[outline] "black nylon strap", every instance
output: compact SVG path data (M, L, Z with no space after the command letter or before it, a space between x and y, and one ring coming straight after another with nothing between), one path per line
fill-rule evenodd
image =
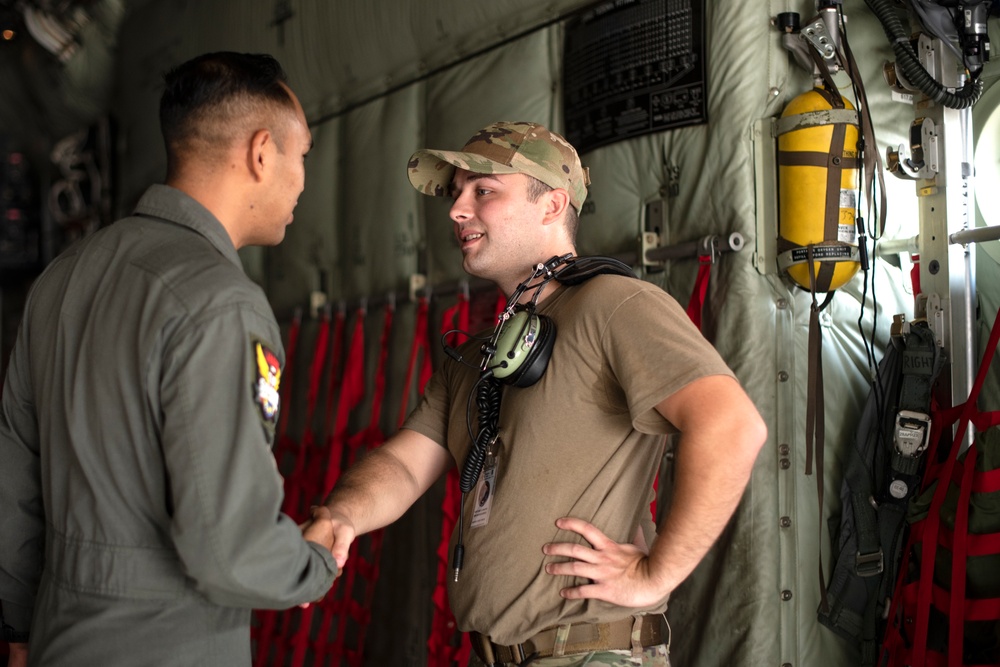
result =
M932 385L938 374L942 364L941 353L932 332L924 321L911 324L906 340L906 347L903 353L902 383L899 399L900 409L912 410L928 414L930 409Z
M635 274L631 267L615 258L603 256L586 256L572 258L566 261L565 266L554 272L553 277L560 283L571 286L580 284L597 275L606 274L626 276L636 278Z

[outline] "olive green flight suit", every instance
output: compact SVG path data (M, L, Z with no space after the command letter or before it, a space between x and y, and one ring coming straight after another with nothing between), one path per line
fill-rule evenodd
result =
M5 622L19 631L30 629L29 658L32 665L249 666L251 608L284 608L319 598L331 587L336 569L328 550L303 540L294 520L280 513L282 483L271 449L277 412L277 392L284 355L275 318L262 290L245 275L235 247L220 222L192 198L168 186L151 186L131 216L93 234L57 258L33 284L7 374L0 411L0 591Z

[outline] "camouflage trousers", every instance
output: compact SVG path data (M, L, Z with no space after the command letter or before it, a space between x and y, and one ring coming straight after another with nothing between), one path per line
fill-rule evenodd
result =
M665 644L647 647L640 651L638 623L632 635L633 646L637 647L635 654L628 650L615 650L580 653L556 657L549 657L530 660L523 663L524 667L670 667L669 656L670 640ZM474 652L470 655L469 667L492 667L484 664ZM506 663L504 667L516 667L516 663ZM564 626L568 631L569 626Z

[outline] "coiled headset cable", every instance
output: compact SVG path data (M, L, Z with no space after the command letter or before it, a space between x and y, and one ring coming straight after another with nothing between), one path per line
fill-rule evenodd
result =
M454 574L454 581L457 583L464 559L464 515L466 494L473 490L481 473L487 453L500 434L498 425L502 393L501 383L493 377L492 371L486 371L481 376L470 394L467 412L467 426L472 444L460 474L459 485L461 492L457 542L454 549L452 563ZM479 424L478 436L472 437L471 411L471 402L474 395L476 400Z

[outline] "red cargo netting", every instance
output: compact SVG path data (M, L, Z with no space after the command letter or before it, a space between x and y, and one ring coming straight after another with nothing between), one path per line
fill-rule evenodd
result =
M428 654L427 667L452 667L456 664L464 667L468 662L471 646L467 635L459 631L449 605L446 582L451 571L449 555L449 540L458 518L461 494L459 489L458 470L454 467L449 473L446 480L445 496L441 507L442 517L441 537L437 552L437 581L433 596L434 607L430 635L427 642ZM462 343L464 337L456 329L466 333L469 327L469 297L463 292L455 305L445 311L442 320L441 331L450 347L456 347ZM502 310L505 301L498 305Z

